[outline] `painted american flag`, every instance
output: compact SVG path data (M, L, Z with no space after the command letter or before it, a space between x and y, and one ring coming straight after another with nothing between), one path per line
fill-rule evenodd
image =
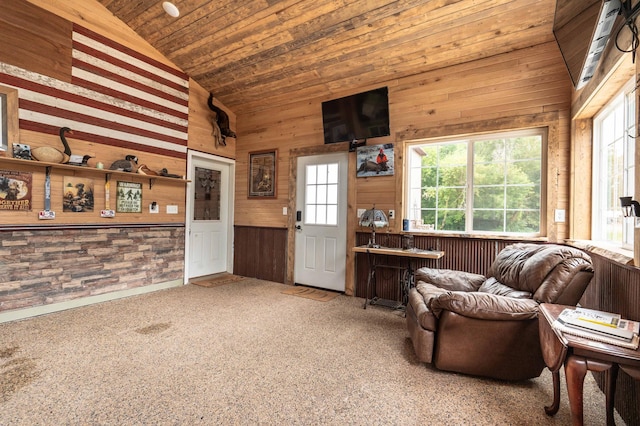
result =
M97 143L155 153L185 159L187 150L189 82L187 75L74 23L72 38L72 63L70 83L0 62L0 84L16 88L19 93L19 116L21 129L57 135L60 127L71 127L74 131L73 138Z

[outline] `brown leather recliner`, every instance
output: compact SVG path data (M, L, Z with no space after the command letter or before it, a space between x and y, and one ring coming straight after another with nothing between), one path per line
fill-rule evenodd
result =
M539 376L545 367L539 342L537 313L539 303L550 303L576 305L593 277L593 269L590 257L582 251L567 246L519 243L508 246L499 253L486 276L461 271L421 268L415 272L416 286L410 290L406 314L407 326L415 352L420 361L433 364L437 369L507 380L523 380Z

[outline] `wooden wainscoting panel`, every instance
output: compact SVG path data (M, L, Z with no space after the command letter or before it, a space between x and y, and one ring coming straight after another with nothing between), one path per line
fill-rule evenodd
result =
M285 282L287 258L287 230L282 228L275 228L240 226L234 226L234 259L233 274L283 283Z

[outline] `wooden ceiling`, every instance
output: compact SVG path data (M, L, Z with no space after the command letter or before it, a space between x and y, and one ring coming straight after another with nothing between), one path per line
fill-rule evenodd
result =
M177 19L164 13L161 0L97 0L233 111L239 113L280 105L291 101L312 98L329 99L395 79L539 44L553 40L552 26L556 0L215 0L172 0L181 12Z

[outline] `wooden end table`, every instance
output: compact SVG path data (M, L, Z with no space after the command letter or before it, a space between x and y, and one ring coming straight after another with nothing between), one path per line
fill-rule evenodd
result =
M567 308L576 309L571 306L548 304L541 304L538 317L541 348L545 363L552 373L554 393L553 403L549 406L545 406L545 412L549 415L555 415L559 409L560 399L560 387L559 370L563 364L565 368L566 383L573 425L583 425L583 384L587 371L596 371L605 372L605 389L607 426L615 425L613 413L616 381L618 370L621 369L636 380L640 380L640 351L625 348L571 335L565 334L552 328L551 324L555 321L563 310Z

